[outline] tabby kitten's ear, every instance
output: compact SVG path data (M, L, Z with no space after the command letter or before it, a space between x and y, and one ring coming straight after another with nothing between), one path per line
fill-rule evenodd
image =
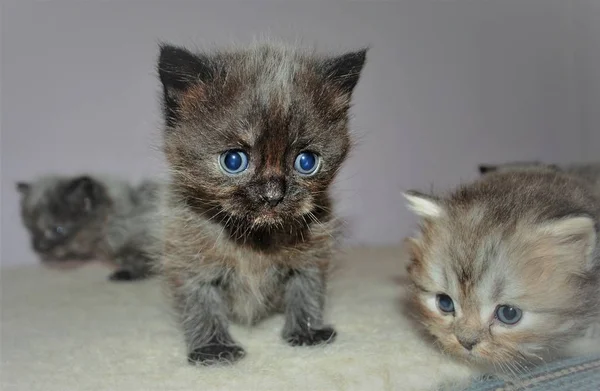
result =
M88 176L80 176L70 181L64 191L64 198L71 209L75 212L89 212L93 207L97 198L98 192L98 183Z
M430 219L435 219L442 216L444 213L444 209L441 202L438 198L418 192L418 191L411 190L403 193L408 202L408 207L420 217Z
M178 113L183 94L192 86L201 86L207 83L214 77L215 73L209 57L199 54L195 54L183 48L166 44L160 45L160 53L158 61L158 68L159 78L163 87L163 102L165 118L168 125L174 125L178 118Z
M327 59L324 64L324 73L327 79L335 84L346 94L352 94L353 91L358 82L361 72L366 60L366 54L368 49L364 49L358 51L346 53L339 56Z
M31 186L29 183L25 182L17 182L16 184L16 188L19 193L24 196L28 194L30 190Z
M585 216L574 216L559 219L544 223L536 228L535 233L539 238L537 242L539 249L549 254L540 254L539 259L543 259L545 263L547 259L556 259L564 269L576 273L588 268L591 264L592 255L597 244L597 235L595 223L592 218Z

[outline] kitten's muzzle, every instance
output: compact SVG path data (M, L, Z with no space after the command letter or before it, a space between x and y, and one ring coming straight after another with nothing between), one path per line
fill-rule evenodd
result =
M44 239L34 239L32 242L32 246L35 251L38 252L45 252L51 250L54 245L52 242Z
M275 207L284 199L286 188L286 184L284 178L270 178L261 186L259 198L266 204L271 207Z

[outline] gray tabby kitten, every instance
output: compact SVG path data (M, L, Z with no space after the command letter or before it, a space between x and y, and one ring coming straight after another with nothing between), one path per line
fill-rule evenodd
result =
M498 171L516 170L543 169L561 171L568 174L573 175L590 184L596 194L600 196L600 163L580 163L564 165L548 164L536 161L530 162L512 162L494 165L492 164L482 164L478 166L479 171L482 175Z
M334 341L335 329L325 324L323 315L328 264L335 251L338 234L329 188L349 152L351 142L348 126L348 113L353 90L357 83L366 58L365 50L333 56L320 55L290 47L261 44L242 49L197 53L169 45L162 45L158 67L163 93L165 126L164 149L171 175L166 197L165 246L161 265L163 274L167 277L180 318L190 363L234 362L246 354L228 331L229 320L252 324L274 312L286 313L282 337L291 345L315 345Z
M156 219L158 211L158 191L160 187L158 183L147 181L135 187L123 180L84 175L72 177L56 176L42 176L31 182L19 182L16 187L21 194L21 212L22 220L30 235L32 247L43 262L51 264L62 264L68 261L106 260L116 264L117 270L109 276L111 280L135 280L147 277L151 272L151 258L155 251L151 249L154 242L149 228Z
M600 202L589 183L559 170L541 167L522 170L499 170L442 197L413 192L406 193L410 208L423 218L419 234L408 241L411 257L409 272L414 285L413 299L418 317L445 352L472 363L486 366L491 371L517 372L526 365L569 353L578 353L572 348L586 336L592 336L597 325L600 308Z

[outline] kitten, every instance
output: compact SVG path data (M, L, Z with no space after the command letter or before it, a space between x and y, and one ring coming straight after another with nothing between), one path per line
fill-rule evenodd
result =
M482 164L478 165L478 170L481 175L487 174L493 172L499 171L514 170L520 170L537 169L544 168L552 170L559 170L559 166L551 164L546 164L539 161L516 161L500 164Z
M488 164L478 165L479 171L482 175L496 171L542 169L560 171L574 176L589 183L592 187L595 193L600 197L600 163L584 163L570 164L561 166L554 164L548 164L540 162L512 162L496 165Z
M83 175L74 177L54 176L50 175L39 178L31 182L19 182L16 187L21 194L21 214L23 222L30 235L32 247L43 262L51 264L64 264L68 261L105 260L114 262L119 268L110 276L110 280L132 280L146 278L151 272L150 257L157 251L150 249L153 243L148 224L158 217L158 196L159 184L147 181L135 187L124 181Z
M411 257L409 273L414 285L414 302L417 316L444 351L470 362L482 365L491 370L497 369L511 372L566 353L570 345L597 323L600 300L600 202L586 183L559 171L549 169L501 171L485 175L474 183L463 186L445 197L436 197L412 191L405 194L411 208L423 219L419 235L408 240Z
M291 345L312 345L330 342L337 336L334 329L324 324L323 316L328 262L334 250L338 228L331 210L332 202L328 193L330 185L347 155L351 144L348 128L348 114L351 96L366 58L366 50L327 57L269 44L257 44L247 49L198 53L167 45L161 47L158 69L164 92L164 149L171 171L171 181L166 197L165 238L162 271L170 285L180 317L190 363L232 362L244 356L245 350L235 342L228 330L228 319L251 325L276 310L285 312L284 339Z

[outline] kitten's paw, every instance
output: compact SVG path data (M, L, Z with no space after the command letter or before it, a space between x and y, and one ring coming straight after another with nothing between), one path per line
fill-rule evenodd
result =
M114 272L108 277L110 281L118 281L116 282L131 281L140 280L145 278L145 276L137 274L127 269L119 269Z
M124 269L119 269L114 272L109 276L109 280L114 281L130 281L134 279L133 273L131 271Z
M310 346L314 345L327 344L332 342L335 340L337 333L332 327L323 327L325 328L317 329L301 330L293 332L286 336L285 337L286 341L293 346L304 346L302 345Z
M230 364L244 357L246 353L245 353L244 349L237 345L210 344L195 349L188 354L188 362L191 364L211 365L216 364Z

